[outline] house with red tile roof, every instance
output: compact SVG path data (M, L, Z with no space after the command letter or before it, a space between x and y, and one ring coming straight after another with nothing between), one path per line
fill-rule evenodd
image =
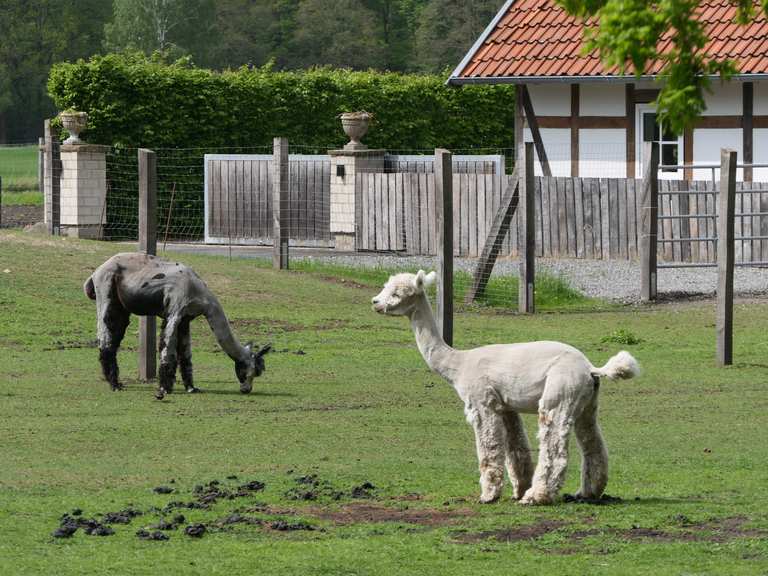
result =
M644 142L655 141L660 144L662 165L719 163L720 149L725 147L737 150L740 163L768 163L768 22L758 2L755 19L746 25L735 23L737 7L729 0L707 0L700 2L696 17L704 22L709 41L704 50L711 59L731 59L739 73L729 82L712 81L712 92L706 95L706 109L696 125L681 135L672 134L657 122L654 104L662 62L651 62L646 75L638 78L629 71L625 74L603 65L596 51L584 54L584 28L598 25L595 20L582 21L569 15L553 0L507 0L493 20L451 75L447 83L457 86L476 83L515 83L525 88L518 91L516 136L535 141L547 158L550 171L556 176L613 177L639 177L642 173ZM705 179L709 174L703 170L667 169L661 177L673 179ZM756 168L739 174L739 178L768 180L768 169ZM661 51L672 42L668 33L660 41ZM543 167L537 162L539 174Z

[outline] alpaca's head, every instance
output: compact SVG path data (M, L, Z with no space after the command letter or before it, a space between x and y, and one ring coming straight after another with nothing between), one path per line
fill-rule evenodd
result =
M269 344L254 352L252 343L248 343L245 347L249 354L247 361L238 361L234 364L237 377L240 383L240 389L241 393L246 394L250 393L252 389L252 381L254 377L258 377L264 372L265 368L264 360L263 356L271 350L271 346Z
M418 300L428 287L435 283L436 275L434 271L427 274L422 270L415 274L403 273L391 276L379 294L372 299L372 309L378 313L397 316L410 314Z

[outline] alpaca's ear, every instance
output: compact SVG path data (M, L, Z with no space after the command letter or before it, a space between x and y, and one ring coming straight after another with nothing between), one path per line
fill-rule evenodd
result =
M414 283L414 287L418 290L423 290L425 278L425 271L420 269L415 276Z
M435 271L432 271L426 275L423 280L425 289L426 288L428 288L435 284L437 276Z
M256 357L258 358L263 356L272 350L272 344L268 344L263 347L256 353Z

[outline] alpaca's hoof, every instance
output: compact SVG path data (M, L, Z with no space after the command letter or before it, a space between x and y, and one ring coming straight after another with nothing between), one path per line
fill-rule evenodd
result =
M158 400L163 400L166 394L166 393L165 389L161 388L158 388L155 394L155 398Z
M523 497L519 501L520 504L527 505L547 505L552 503L552 499L550 498L548 494L538 494L534 493L532 489L529 489Z
M195 393L199 393L200 391L200 389L193 386L186 388L187 393L191 393L189 394Z
M111 390L114 391L122 391L124 388L123 384L117 383L112 385L111 386Z
M480 496L479 501L482 504L489 504L493 503L498 502L500 498L500 494L495 494L497 495Z

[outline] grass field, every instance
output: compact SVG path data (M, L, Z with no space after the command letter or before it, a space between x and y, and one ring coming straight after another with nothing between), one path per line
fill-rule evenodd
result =
M161 403L152 398L152 386L136 381L136 321L132 322L120 359L126 391L113 394L99 375L95 337L95 305L82 294L82 282L119 246L7 232L0 237L0 574L164 574L491 575L576 574L766 574L768 570L768 337L768 303L754 301L736 306L736 365L722 370L714 366L714 311L711 302L681 303L639 308L603 307L522 317L489 309L456 315L456 343L460 348L495 342L556 338L580 347L595 364L603 364L624 342L644 366L644 376L628 382L605 382L602 388L601 421L612 458L608 493L623 500L606 506L560 503L550 507L526 508L505 497L495 505L480 505L473 436L454 391L425 368L405 319L377 316L368 305L379 286L364 275L343 279L327 270L276 272L255 261L184 255L221 300L238 335L276 346L251 396L240 396L231 363L218 349L203 320L192 323L197 395L173 394ZM113 523L114 536L85 535L83 528L66 540L51 537L62 515L81 508L83 519L130 508L143 512L126 524ZM163 541L142 541L135 532L158 524L164 509L167 522L182 513L185 521ZM579 457L574 444L565 493L577 488ZM208 527L202 539L185 535L184 526L201 523ZM170 502L198 503L220 497L207 508L175 508ZM230 500L239 486L255 480L265 483ZM525 418L533 441L535 416ZM161 485L175 490L169 495L154 492Z
M42 198L38 190L38 153L37 146L18 146L6 147L0 146L0 178L2 178L2 204L7 205L42 205Z

